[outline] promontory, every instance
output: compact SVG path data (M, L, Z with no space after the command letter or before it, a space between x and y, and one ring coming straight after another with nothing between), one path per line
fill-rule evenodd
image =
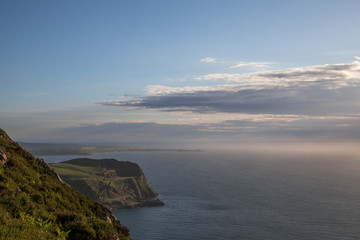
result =
M142 170L138 164L126 161L119 161L115 159L99 159L80 158L66 161L59 163L49 164L60 176L64 182L68 183L71 187L94 200L99 202L110 208L116 209L123 208L127 208L147 206L160 206L165 204L158 199L153 199L158 195L149 184Z

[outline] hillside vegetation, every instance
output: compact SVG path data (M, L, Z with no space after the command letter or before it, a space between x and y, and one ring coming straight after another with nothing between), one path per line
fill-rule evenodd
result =
M118 161L115 159L104 159L98 160L94 159L82 158L80 159L76 159L49 165L59 174L61 178L73 188L88 196L92 199L98 201L111 208L120 208L144 206L153 206L164 205L164 203L157 199L152 201L152 198L158 195L150 186L140 166L134 163L126 161Z
M107 208L72 189L66 184L61 181L56 173L48 167L46 163L42 160L37 159L32 155L23 149L16 143L10 139L4 131L0 128L0 240L7 239L11 240L24 239L57 239L62 240L69 239L80 240L97 239L102 240L129 239L129 232L128 228L121 225Z

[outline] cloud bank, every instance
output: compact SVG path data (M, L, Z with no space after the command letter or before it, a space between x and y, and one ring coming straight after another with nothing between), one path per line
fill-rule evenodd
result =
M81 142L85 139L89 142L115 142L129 144L152 145L161 145L165 146L166 144L178 146L195 147L199 144L204 143L232 144L258 142L289 142L293 141L300 142L305 142L310 139L313 142L333 142L342 141L355 142L360 140L360 115L355 115L347 117L315 117L290 115L280 116L272 116L268 115L261 118L251 118L239 120L231 120L215 123L191 125L181 124L160 124L153 122L116 122L101 124L89 124L76 127L65 128L57 130L51 134L42 135L41 137L52 138L47 141L62 141L71 139L71 142Z
M344 64L322 65L274 71L265 71L243 74L219 73L200 76L193 79L197 81L218 81L223 84L212 86L202 86L172 87L156 85L148 87L148 95L128 100L118 101L103 101L98 103L102 105L121 107L132 109L157 109L163 111L189 111L199 113L214 113L218 112L229 113L273 114L324 115L342 115L358 113L360 105L360 61L355 61L350 64Z

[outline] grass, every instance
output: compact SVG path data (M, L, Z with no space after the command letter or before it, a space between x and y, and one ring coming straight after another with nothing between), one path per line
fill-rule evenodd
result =
M0 128L0 148L6 155L8 159L0 168L0 240L7 239L27 239L56 239L61 240L65 239L88 240L101 240L112 239L116 237L123 240L130 239L128 229L120 224L111 213L109 209L74 190L64 183L57 179L55 172L49 168L40 166L34 156L23 149L16 143L12 141L4 131ZM74 174L75 169L69 170L70 174ZM104 219L110 219L110 222Z
M101 172L101 169L98 167L90 167L80 166L72 164L62 163L55 163L50 165L52 166L50 167L54 168L59 175L69 178L89 177L91 177L94 173L98 172Z

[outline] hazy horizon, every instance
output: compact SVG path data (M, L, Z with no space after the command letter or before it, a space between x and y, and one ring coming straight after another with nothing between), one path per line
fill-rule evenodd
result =
M72 143L111 142L135 145L174 146L232 149L244 146L275 146L280 149L286 145L338 149L330 146L340 145L346 148L360 142L360 56L358 24L360 1L328 1L322 0L310 2L276 1L137 1L113 1L105 3L94 1L59 2L39 1L5 1L0 3L2 37L0 41L0 82L2 91L0 95L0 125L15 141L38 142L68 142Z

